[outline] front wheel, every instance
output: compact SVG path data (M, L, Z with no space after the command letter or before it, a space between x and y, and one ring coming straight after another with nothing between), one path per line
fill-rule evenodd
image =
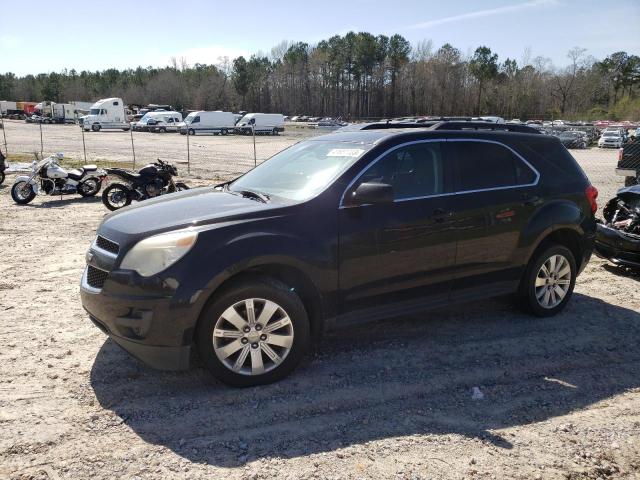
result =
M31 184L24 181L20 181L15 183L12 187L11 191L11 195L15 203L20 204L28 204L34 199L36 194Z
M78 185L77 192L83 197L92 197L96 195L100 191L101 187L101 182L98 178L94 177L90 177Z
M102 195L102 201L106 208L112 211L114 211L127 206L131 204L132 199L131 190L125 185L116 183L108 186L104 191Z
M297 366L309 347L310 339L310 330L308 317L301 300L293 290L275 279L258 277L252 280L245 281L223 291L204 309L197 328L196 341L199 354L206 366L215 377L227 384L238 387L247 387L275 382L285 377Z
M549 246L533 256L528 265L521 283L520 294L523 305L533 314L540 317L554 316L565 308L573 292L577 273L576 263L573 253L567 248L561 245Z

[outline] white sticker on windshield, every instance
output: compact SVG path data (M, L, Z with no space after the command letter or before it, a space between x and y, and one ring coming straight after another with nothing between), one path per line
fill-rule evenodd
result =
M360 149L355 148L353 149L333 149L328 152L326 156L329 157L357 157L361 155L366 150Z

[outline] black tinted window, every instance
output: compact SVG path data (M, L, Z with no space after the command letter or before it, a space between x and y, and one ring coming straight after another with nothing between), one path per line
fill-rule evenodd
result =
M440 142L429 142L416 144L396 149L386 155L366 171L360 179L360 183L369 182L389 184L393 186L395 199L402 199L432 195L444 193L444 180L441 147Z
M192 123L196 123L200 122L200 118L201 117L197 116L192 120Z
M450 142L449 147L458 162L460 184L457 191L478 190L529 184L535 181L535 172L510 150L502 145L491 143L467 141L463 142Z

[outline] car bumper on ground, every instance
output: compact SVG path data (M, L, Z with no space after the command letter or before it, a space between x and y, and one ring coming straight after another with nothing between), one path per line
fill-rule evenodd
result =
M600 257L608 260L615 264L635 268L640 268L640 236L625 233L599 223L598 227L595 248L596 254Z

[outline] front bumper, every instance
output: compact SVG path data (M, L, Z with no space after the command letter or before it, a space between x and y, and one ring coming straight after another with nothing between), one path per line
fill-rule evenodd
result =
M608 260L615 264L638 269L640 266L640 237L631 234L627 234L618 230L608 227L602 224L598 224L595 248L596 254L600 257Z

